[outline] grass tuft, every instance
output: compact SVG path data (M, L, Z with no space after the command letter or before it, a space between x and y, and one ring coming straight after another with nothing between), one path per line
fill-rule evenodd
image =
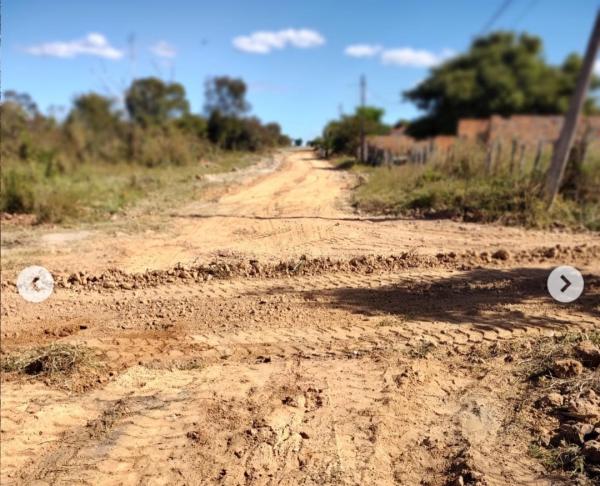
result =
M34 348L21 352L14 353L2 358L0 362L0 369L5 372L19 373L29 375L42 375L69 374L84 368L92 368L96 366L95 357L88 348L66 344L55 343L48 346Z

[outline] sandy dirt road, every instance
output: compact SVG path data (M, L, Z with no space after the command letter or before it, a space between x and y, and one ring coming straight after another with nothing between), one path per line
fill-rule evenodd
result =
M493 225L464 224L445 220L426 221L358 216L348 207L349 191L356 183L355 178L343 171L334 171L327 161L315 159L310 150L279 153L274 161L256 170L250 169L239 176L239 182L211 200L195 201L170 213L167 221L161 221L159 228L141 229L132 224L134 231L55 231L42 233L13 248L3 248L3 265L7 266L20 256L23 264L33 260L57 272L90 271L96 273L112 267L129 272L171 268L178 262L206 261L219 256L236 256L271 261L306 255L317 257L347 258L368 254L386 255L407 251L433 255L439 252L492 251L500 248L515 251L559 244L567 246L599 244L598 235L541 232Z
M95 231L78 238L43 235L22 252L4 252L3 260L30 255L62 278L50 300L34 305L22 301L3 274L2 351L8 353L36 345L55 343L85 345L97 356L97 367L59 380L41 376L4 376L2 386L2 484L339 484L424 485L465 484L557 484L527 452L532 432L517 410L528 385L516 376L518 365L498 350L508 343L526 343L542 335L600 329L600 249L597 235L557 233L449 222L382 219L357 216L348 206L349 190L356 181L305 151L282 153L272 168L247 179L211 201L194 201L174 211L164 229L113 236ZM569 263L583 270L587 290L577 302L567 306L554 303L544 288L550 268ZM508 251L507 259L490 257L500 249ZM215 259L219 267L201 266Z

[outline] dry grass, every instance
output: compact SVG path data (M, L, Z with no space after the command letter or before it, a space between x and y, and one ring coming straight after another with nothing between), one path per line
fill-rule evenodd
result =
M59 374L66 375L85 368L95 368L97 365L95 357L90 349L80 346L76 346L68 344L55 343L48 346L40 347L14 353L2 358L0 365L1 372L13 373L17 373L29 375L55 375Z
M591 392L600 395L600 374L597 370L584 368L582 373L566 378L556 377L553 371L553 366L557 360L568 358L577 358L574 348L584 340L600 345L600 331L585 332L570 333L560 336L542 338L531 341L526 352L521 347L508 350L515 360L518 375L530 384L522 399L529 406L518 406L522 410L537 410L533 416L532 428L537 429L539 420L554 423L553 428L562 423L587 422L589 417L581 415L567 405L567 401L572 401L589 396ZM539 460L549 472L567 476L566 481L572 481L576 484L586 485L597 484L600 477L600 468L586 461L580 445L560 441L560 443L546 442L540 437L532 442L529 448L530 455ZM560 394L566 402L562 405L540 410L536 405L540 397L547 396L550 392Z
M585 472L585 460L579 447L572 445L562 445L558 447L549 449L540 446L536 444L531 444L529 448L529 454L533 457L541 462L548 471L565 471L570 479L578 481L576 484L583 486L587 484L594 484L584 476Z
M184 164L161 164L152 166L119 162L108 163L104 162L59 165L55 163L27 162L3 159L3 168L0 180L0 212L33 214L37 223L59 223L63 224L104 221L116 214L150 205L154 208L164 208L195 197L204 190L207 184L201 180L205 174L221 173L244 168L259 160L260 154L232 152L215 152L210 159L196 161Z
M573 381L572 379L564 380L557 378L552 375L552 365L557 359L570 358L574 356L573 349L577 344L583 341L590 341L596 345L600 345L600 331L593 331L585 333L580 332L551 337L542 338L533 342L530 351L521 363L521 371L530 379L551 378L555 386L562 385L564 382L569 383ZM598 380L599 376L594 378Z
M549 212L541 195L550 152L545 154L538 164L530 153L523 164L508 157L488 168L486 153L482 147L458 144L453 150L452 156L444 157L445 152L434 154L427 164L408 163L403 165L372 167L351 163L346 160L336 161L336 167L351 170L359 175L364 182L355 190L353 203L359 209L368 213L401 215L428 218L449 218L459 220L481 222L499 222L503 224L545 228L554 226L596 230L600 229L600 200L597 189L600 179L600 152L589 153L584 163L576 170L574 165L568 165L561 194Z

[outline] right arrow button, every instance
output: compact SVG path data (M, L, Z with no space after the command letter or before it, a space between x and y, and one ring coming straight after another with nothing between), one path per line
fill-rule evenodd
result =
M548 277L547 282L547 287L550 294L556 301L563 303L569 303L574 301L582 294L584 287L584 281L580 272L572 266L560 266L553 270Z

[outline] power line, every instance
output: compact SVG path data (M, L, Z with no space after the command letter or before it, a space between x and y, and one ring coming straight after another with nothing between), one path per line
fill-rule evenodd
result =
M504 0L500 6L484 26L479 35L481 36L487 33L489 30L502 15L507 9L511 4L513 0Z

